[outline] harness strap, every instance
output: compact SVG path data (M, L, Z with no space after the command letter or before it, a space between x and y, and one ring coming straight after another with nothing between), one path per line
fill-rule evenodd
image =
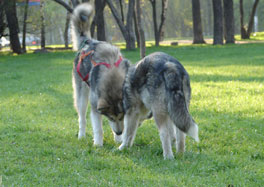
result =
M90 55L91 54L93 54L94 50L92 50L85 53L85 51L82 51L79 57L79 60L77 66L77 72L83 81L84 81L89 85L87 81L89 77L89 72L84 78L82 75L80 71L80 66L84 58ZM94 66L94 67L96 66L103 65L107 67L108 69L112 68L111 64L105 63L107 62L102 62L96 63L92 58L91 56L91 62ZM114 63L115 68L116 67L119 67L120 63L122 62L123 58L120 56L117 62Z
M118 61L113 64L117 67L119 67L120 63L122 62L123 58L120 56Z
M84 58L94 52L92 49L91 51L90 51L86 53L83 51L80 56L79 59L77 67L77 71L79 75L82 79L83 81L87 82L87 81L89 77L89 72L84 78L82 75L80 71L80 66Z
M103 65L107 67L109 69L112 67L111 64L105 63L107 62L102 62L98 63L94 62L97 64L94 64L94 66ZM114 63L115 68L116 67L119 67L120 63L122 62L123 58L120 56L117 62Z

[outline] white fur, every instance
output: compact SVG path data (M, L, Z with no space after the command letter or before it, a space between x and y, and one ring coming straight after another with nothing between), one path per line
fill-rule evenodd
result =
M190 126L190 127L187 133L187 134L193 138L196 142L199 142L198 131L198 125L194 123Z
M122 144L119 146L119 150L122 150L126 147L131 147L133 144L136 133L137 128L138 124L140 118L138 109L132 108L129 113L128 111L124 118L124 125L123 140Z
M103 146L103 133L102 122L101 115L97 112L92 109L91 110L91 119L93 131L94 137L94 145L99 146Z

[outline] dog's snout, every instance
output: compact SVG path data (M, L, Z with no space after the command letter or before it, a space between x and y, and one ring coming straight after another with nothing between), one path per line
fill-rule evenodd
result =
M117 133L116 131L116 135L121 135L122 133L122 131L118 131Z

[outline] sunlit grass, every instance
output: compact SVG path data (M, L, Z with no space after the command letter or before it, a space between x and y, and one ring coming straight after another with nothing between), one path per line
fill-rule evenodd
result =
M100 148L92 146L92 130L88 114L87 138L77 141L78 124L77 115L73 107L71 79L72 62L76 53L69 51L43 54L39 53L19 55L4 54L0 56L0 173L4 186L262 186L264 182L263 176L264 168L264 57L263 49L264 44L244 44L239 45L211 46L213 45L147 47L147 53L158 51L166 52L175 57L185 66L190 75L192 90L192 98L190 108L191 114L199 125L201 142L197 144L188 137L186 151L184 155L175 154L175 160L164 161L158 131L154 124L153 120L147 120L138 130L134 146L130 149L121 152L117 151L118 144L114 142L110 127L104 118L104 147ZM131 52L123 50L123 54L134 63L139 60L139 49Z
M239 41L259 41L264 41L264 32L258 32L254 33L251 33L250 39L246 39L246 40L245 39L241 39L241 35L235 35L235 39Z

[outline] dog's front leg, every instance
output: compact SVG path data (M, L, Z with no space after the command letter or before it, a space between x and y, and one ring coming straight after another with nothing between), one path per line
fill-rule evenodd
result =
M139 118L139 114L137 110L135 109L130 109L126 114L124 117L124 134L122 136L123 141L121 145L119 146L119 150L121 150L125 148L125 147L129 147L133 145L134 137L135 139L136 131L138 126Z
M92 106L91 108L91 119L93 131L94 141L94 145L97 146L103 146L103 134L102 121L101 114L99 114Z

